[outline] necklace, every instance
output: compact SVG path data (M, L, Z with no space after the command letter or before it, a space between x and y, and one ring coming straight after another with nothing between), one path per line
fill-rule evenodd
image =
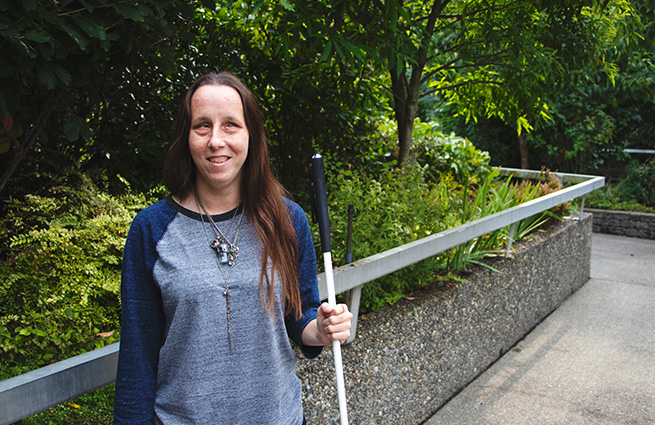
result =
M199 210L202 210L207 217L211 227L214 231L216 238L210 241L209 233L206 228L202 212L200 215L203 228L208 242L211 249L215 251L214 259L225 283L223 294L226 298L227 316L228 339L230 351L232 351L231 328L230 294L229 289L229 278L233 267L238 257L239 250L237 245L243 216L243 212L240 216L235 232L233 242L230 242L226 235L222 232L204 206L201 202L198 195L194 190L195 199ZM238 212L239 208L237 207L226 231L228 236L235 217ZM223 269L222 265L226 265L229 267L226 275Z

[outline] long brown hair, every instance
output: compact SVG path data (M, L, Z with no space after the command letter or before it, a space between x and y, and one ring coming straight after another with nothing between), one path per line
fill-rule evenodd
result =
M301 317L301 303L298 282L298 253L295 230L283 197L289 197L288 193L276 179L271 170L263 117L255 97L237 77L228 72L206 74L195 81L185 96L178 115L174 139L169 151L164 168L163 181L172 194L180 198L185 198L194 190L196 175L196 168L189 150L189 137L191 118L191 98L200 86L211 85L227 86L236 90L241 97L245 120L249 135L248 154L242 168L240 190L241 200L245 213L250 217L263 244L262 265L259 286L263 306L268 305L268 310L272 316L274 305L274 279L276 271L281 278L286 312ZM267 274L269 258L271 262L271 274Z

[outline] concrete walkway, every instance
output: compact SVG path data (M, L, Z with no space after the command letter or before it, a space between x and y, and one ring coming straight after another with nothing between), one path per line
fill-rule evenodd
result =
M592 237L591 279L513 348L428 420L425 425L483 424L655 424L655 240L641 239L594 233Z

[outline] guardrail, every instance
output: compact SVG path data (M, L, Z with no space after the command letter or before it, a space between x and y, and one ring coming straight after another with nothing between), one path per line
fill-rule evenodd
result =
M350 341L355 338L359 304L362 286L368 282L450 249L475 238L510 225L510 239L508 243L506 254L510 252L514 226L517 222L575 198L582 197L581 214L584 208L584 195L604 185L604 177L559 173L555 173L565 185L573 185L556 192L459 226L346 265L333 270L337 295L351 290L350 308L354 315ZM9 424L47 409L109 384L115 380L119 344L116 343L16 377L0 382L0 425ZM520 178L538 178L540 172L536 171L500 168L501 175L513 175ZM326 300L327 294L324 273L318 276L320 297Z

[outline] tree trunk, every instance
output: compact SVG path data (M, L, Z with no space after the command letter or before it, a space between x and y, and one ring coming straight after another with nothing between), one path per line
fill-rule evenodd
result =
M406 119L398 120L398 135L399 145L398 166L404 163L410 155L412 143L412 135L414 126L413 118L410 120Z
M522 133L519 137L518 135L521 158L521 169L529 169L529 162L528 145L528 141L526 133Z
M2 192L21 161L31 149L38 139L39 134L44 127L51 114L56 99L60 96L51 94L45 104L41 114L33 125L29 132L24 139L22 144L15 154L11 162L0 178L0 193Z
M409 157L412 162L411 148L412 144L412 136L414 125L414 120L417 115L423 72L427 61L430 40L434 32L437 17L450 1L448 0L434 1L426 22L424 39L417 53L416 61L412 66L409 77L403 65L400 75L396 66L397 61L403 60L399 55L389 61L389 64L394 102L393 106L397 123L399 147L398 166L402 165Z
M402 165L410 156L412 144L412 136L414 125L414 120L416 116L418 108L418 101L412 101L412 97L416 98L418 93L414 96L408 92L407 86L405 80L401 78L392 78L392 88L394 92L394 104L395 116L397 124L399 148L398 159L398 166ZM402 93L402 96L397 95Z

